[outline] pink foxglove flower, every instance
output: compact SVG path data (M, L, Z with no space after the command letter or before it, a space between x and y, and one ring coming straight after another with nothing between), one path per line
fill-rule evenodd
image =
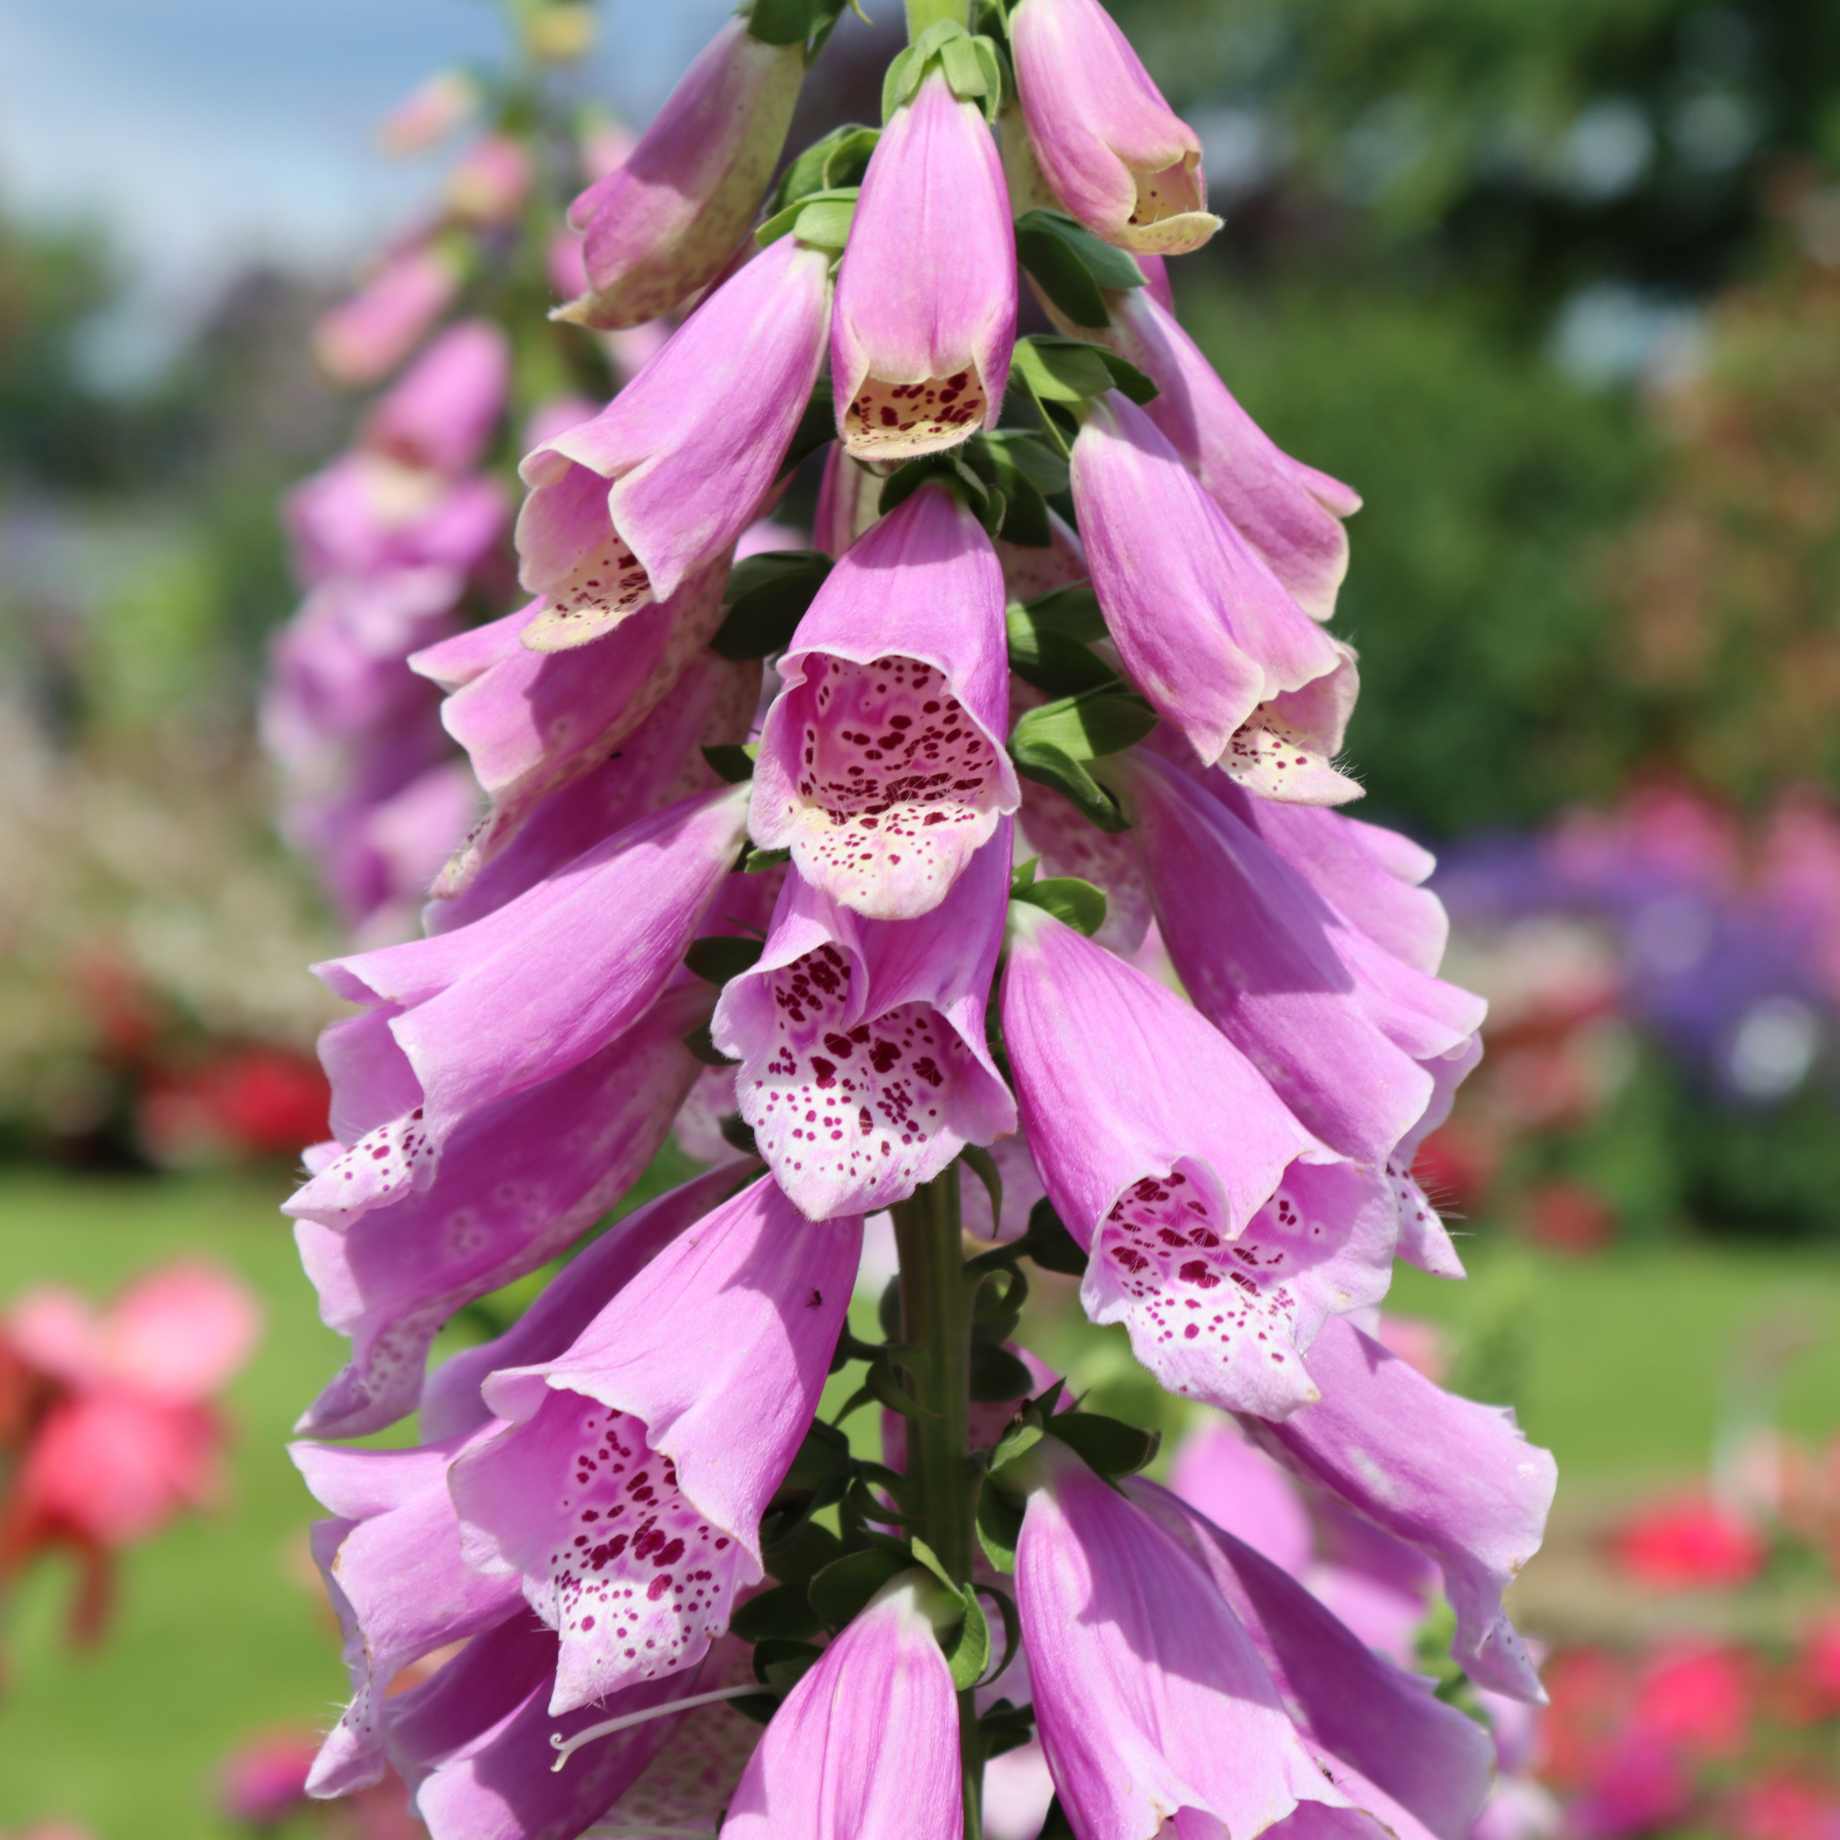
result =
M1389 1192L1372 1174L1349 1167L1309 1133L1233 1046L1184 1001L1039 910L1018 907L1003 990L1003 1023L1023 1124L1049 1196L1089 1259L1081 1300L1094 1322L1125 1322L1136 1354L1172 1392L1281 1417L1317 1397L1303 1357L1325 1319L1376 1302L1388 1284L1396 1226Z
M1304 1743L1255 1644L1194 1556L1144 1512L1071 1457L1051 1458L1051 1476L1030 1494L1016 1555L1016 1587L1039 1732L1060 1800L1075 1833L1096 1840L1153 1840L1171 1832L1259 1834L1306 1804L1318 1804L1321 1832L1369 1840L1379 1831L1344 1796Z
M1335 907L1239 814L1245 796L1224 784L1218 797L1201 776L1144 751L1129 770L1134 811L1161 935L1192 1001L1263 1073L1294 1114L1321 1140L1355 1161L1384 1165L1429 1111L1441 1085L1453 1090L1478 1059L1485 1001L1393 957Z
M640 609L625 626L621 646L579 655L533 651L522 640L547 609L544 601L421 650L410 659L411 668L446 691L440 717L449 735L464 749L490 807L434 887L437 898L459 895L488 867L544 801L624 751L661 703L704 702L704 719L728 731L709 735L711 742L738 739L757 700L758 670L738 672L698 669L693 676L702 693L682 682L721 620L725 568L718 564L690 578L671 599ZM661 733L685 737L669 719ZM583 848L607 833L603 829L583 839ZM737 725L733 713L741 699L747 704Z
M819 371L829 315L829 257L787 235L763 250L711 295L600 416L537 447L519 469L531 490L518 519L517 538L524 586L547 602L522 635L532 649L564 649L600 638L649 602L670 599L689 578L724 557L760 511L778 473Z
M386 115L377 130L379 143L391 155L404 156L429 149L468 121L477 112L481 99L478 81L460 69L440 70L422 82Z
M314 331L314 350L324 370L338 382L352 386L378 382L398 366L452 302L463 278L456 253L432 239L413 243L389 256L352 297L323 316Z
M414 1809L434 1840L529 1840L536 1835L571 1840L602 1819L644 1776L674 1732L669 1706L694 1694L704 1679L701 1669L634 1684L601 1705L558 1716L548 1710L559 1658L556 1636L522 1610L468 1642L432 1676L386 1702L386 1741L391 1764L412 1789ZM555 1768L559 1746L622 1718L631 1722L582 1746L563 1769Z
M811 1219L875 1211L904 1199L946 1167L968 1143L985 1144L1015 1129L1015 1106L996 1071L985 1038L986 997L1002 942L1010 869L1006 827L977 855L944 903L916 922L862 921L795 876L788 880L761 960L727 984L710 1029L718 1049L741 1060L736 1086L740 1111L785 1193Z
M750 811L751 836L761 848L789 847L801 875L840 903L873 919L909 919L937 907L971 858L1020 802L1020 785L1003 743L1008 724L1009 680L1002 576L989 540L971 512L944 487L928 486L858 539L825 581L779 663L782 688L764 727Z
M1284 454L1242 407L1154 289L1146 285L1107 296L1113 319L1108 340L1157 385L1158 394L1144 410L1240 533L1305 612L1318 619L1330 618L1348 565L1349 543L1343 521L1361 508L1361 497L1342 483ZM1145 267L1160 276L1161 262L1146 256Z
M1021 0L1010 12L1010 40L1024 117L1041 172L1067 210L1097 234L1130 249L1177 255L1203 246L1221 225L1208 211L1200 143L1192 128L1174 114L1124 36L1097 0Z
M511 135L490 134L470 147L448 175L444 199L451 215L469 225L490 228L503 226L517 215L530 191L534 167L528 146Z
M298 1429L321 1436L356 1436L389 1425L415 1408L422 1390L424 1362L435 1335L460 1309L537 1269L585 1233L643 1173L669 1132L672 1117L700 1070L682 1039L707 1011L707 989L686 975L629 1029L569 1073L469 1119L446 1145L439 1169L428 1186L359 1201L341 1175L352 1154L336 1143L308 1161L318 1171L285 1205L325 1323L353 1341L350 1360L308 1409Z
M620 164L581 194L570 208L569 224L582 233L587 292L558 311L558 317L601 329L630 328L668 313L717 276L745 235L775 167L804 81L803 44L767 45L750 33L745 18L728 22L696 58L645 133Z
M1220 511L1144 411L1114 391L1094 404L1073 448L1072 487L1091 575L1110 632L1131 678L1205 764L1235 765L1237 733L1248 726L1277 732L1322 770L1339 747L1352 700L1353 656L1310 619ZM1312 802L1336 802L1356 790L1337 775L1329 786L1299 792Z
M1527 1442L1508 1410L1477 1404L1442 1391L1349 1322L1326 1323L1312 1351L1311 1369L1323 1396L1318 1404L1278 1425L1249 1419L1247 1428L1288 1466L1338 1495L1384 1530L1432 1557L1443 1569L1445 1592L1457 1617L1452 1653L1473 1680L1508 1697L1538 1701L1542 1691L1525 1646L1502 1608L1503 1591L1540 1545L1557 1478L1551 1454Z
M1467 1714L1437 1698L1423 1677L1377 1654L1287 1571L1159 1486L1134 1479L1125 1491L1199 1562L1254 1645L1307 1739L1334 1758L1331 1774L1348 1765L1443 1840L1465 1840L1487 1792L1495 1753L1488 1735Z
M831 362L839 438L847 452L862 460L903 460L956 445L980 429L994 426L1001 410L1014 339L1017 298L1015 244L1001 162L980 106L956 98L942 70L934 68L886 127L868 165L838 278Z
M714 898L742 839L743 793L721 788L641 819L492 914L456 931L324 963L318 972L336 994L369 1007L366 1015L327 1033L344 1064L332 1060L335 1129L347 1142L362 1124L360 1140L308 1186L351 1214L433 1181L445 1142L469 1117L579 1067L632 1027L660 996Z
M889 1585L836 1639L780 1705L738 1785L721 1828L722 1840L780 1840L796 1834L814 1840L959 1840L964 1830L959 1790L959 1719L952 1678L922 1599L929 1585L917 1574Z
M519 1577L530 1605L561 1637L553 1710L571 1711L622 1687L694 1664L726 1625L735 1594L762 1579L759 1520L808 1431L855 1278L862 1243L857 1219L807 1225L767 1177L687 1230L621 1291L564 1353L549 1361L496 1373L484 1384L485 1401L512 1427L456 1464L451 1480L474 1562Z

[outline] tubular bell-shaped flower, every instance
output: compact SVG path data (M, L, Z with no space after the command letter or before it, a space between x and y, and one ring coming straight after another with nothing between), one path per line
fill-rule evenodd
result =
M1256 1647L1196 1558L1146 1513L1066 1453L1056 1453L1027 1504L1016 1554L1016 1588L1039 1732L1062 1807L1081 1840L1155 1840L1168 1835L1258 1835L1304 1804L1317 1804L1327 1832L1379 1840L1379 1830L1339 1791L1305 1746Z
M1294 734L1304 752L1325 762L1339 749L1353 693L1352 654L1309 619L1227 519L1144 412L1115 391L1093 404L1072 450L1072 488L1094 589L1129 676L1204 762L1234 768L1234 737L1250 723ZM1340 798L1355 791L1343 781Z
M829 256L782 236L711 294L600 416L549 440L526 457L519 471L531 490L518 518L517 539L523 585L546 602L521 635L533 650L559 650L587 643L618 626L649 601L670 599L690 577L724 557L769 496L823 360L829 308Z
M510 346L504 332L490 321L475 319L458 323L440 334L399 382L382 397L364 421L361 445L406 464L451 476L478 464L504 411L510 371Z
M1321 1140L1355 1161L1384 1165L1428 1111L1441 1084L1453 1087L1476 1062L1485 1001L1393 957L1335 907L1241 816L1251 802L1237 789L1141 751L1126 771L1159 928L1185 989L1197 1007L1259 1068L1294 1114Z
M1259 1652L1295 1723L1315 1742L1411 1812L1439 1840L1465 1840L1487 1793L1494 1752L1487 1734L1467 1714L1437 1698L1429 1682L1380 1656L1281 1567L1158 1485L1133 1479L1125 1491L1198 1560Z
M389 254L352 296L323 315L313 331L314 352L325 371L339 383L357 385L377 382L398 366L448 306L461 285L462 266L454 250L434 238L411 243Z
M1144 410L1240 533L1305 612L1320 621L1330 618L1348 565L1349 543L1343 521L1362 507L1359 493L1284 453L1247 413L1153 287L1121 290L1107 297L1112 319L1107 341L1155 382L1158 393ZM1144 257L1145 268L1162 268L1156 257Z
M828 576L778 666L783 685L764 726L750 810L750 833L761 848L789 847L801 875L837 901L873 919L908 919L937 907L973 855L1020 802L1018 779L1002 741L1008 726L1009 682L1002 575L991 543L972 513L945 487L928 485L858 539Z
M297 1428L316 1435L353 1436L378 1430L416 1408L427 1352L440 1327L466 1305L537 1269L587 1231L642 1173L659 1148L700 1067L682 1040L707 1011L707 988L687 974L629 1029L570 1072L468 1119L448 1142L430 1185L359 1204L337 1172L350 1155L333 1144L316 1175L286 1203L307 1277L317 1290L322 1320L353 1342L351 1358L310 1407Z
M1539 1702L1542 1690L1526 1648L1502 1608L1502 1592L1540 1545L1557 1475L1551 1454L1527 1442L1509 1410L1481 1405L1445 1392L1347 1321L1326 1323L1312 1351L1311 1368L1323 1398L1279 1425L1247 1418L1247 1429L1288 1467L1326 1487L1383 1529L1437 1561L1457 1621L1452 1653L1475 1682L1511 1698Z
M350 1217L407 1189L429 1186L447 1140L470 1116L579 1067L638 1021L669 981L733 861L743 830L742 794L736 788L697 796L639 820L493 913L452 932L323 963L317 971L337 995L369 1006L365 1030L329 1034L335 1043L365 1042L362 1069L334 1070L335 1119L366 1127L357 1143L308 1185L315 1212L323 1202Z
M1074 1237L1090 1254L1081 1300L1094 1322L1125 1322L1137 1355L1172 1392L1281 1417L1317 1396L1302 1357L1326 1317L1372 1304L1385 1291L1397 1228L1390 1195L1376 1174L1347 1166L1288 1111L1248 1061L1194 1009L1167 990L1037 909L1018 906L1003 987L1003 1027L1024 1126L1047 1192Z
M923 1602L930 1583L915 1573L890 1585L834 1640L776 1711L736 1789L721 1830L721 1840L781 1840L794 1834L810 1840L960 1840L964 1821L959 1791L959 1719L952 1678Z
M805 65L803 43L767 45L751 34L744 17L729 21L699 54L625 161L578 196L569 209L569 224L582 234L588 290L554 316L603 330L633 327L669 312L715 277L732 256L765 192L798 101Z
M726 566L720 563L690 578L670 600L640 609L624 627L621 644L581 656L531 651L521 640L544 609L543 601L414 654L409 666L447 692L440 715L448 734L465 750L490 807L437 882L433 893L443 899L462 893L490 866L540 804L579 777L602 768L668 698L670 709L655 740L684 739L678 721L701 699L711 699L711 715L731 724L742 702L741 727L753 713L759 670L722 665L702 651L721 620ZM584 848L607 831L583 838ZM733 732L707 738L733 740Z
M865 175L838 277L831 360L839 439L847 452L862 460L902 460L953 446L997 421L1007 383L1017 309L1016 258L1009 203L1000 158L980 106L956 97L942 69L934 67L884 130Z
M718 1049L741 1060L736 1089L740 1111L787 1196L811 1219L875 1211L900 1201L941 1172L967 1143L984 1144L1015 1130L1016 1109L993 1064L985 1034L985 1000L1001 945L1010 869L1007 826L976 856L943 904L915 922L862 921L795 876L787 881L762 958L725 987L710 1029Z
M1065 208L1099 236L1133 250L1179 254L1202 247L1221 224L1208 210L1200 141L1191 127L1174 114L1128 42L1097 0L1020 0L1010 14L1010 40L1023 113L1041 172Z
M861 1245L860 1221L804 1222L767 1177L684 1232L627 1285L558 1358L490 1376L485 1401L511 1428L455 1464L451 1480L473 1562L520 1577L527 1601L561 1638L553 1711L568 1712L632 1683L692 1665L726 1625L736 1592L762 1578L759 1520L810 1426L854 1281Z

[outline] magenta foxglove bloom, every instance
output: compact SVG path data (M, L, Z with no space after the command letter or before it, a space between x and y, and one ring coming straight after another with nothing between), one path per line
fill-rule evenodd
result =
M715 788L720 782L700 750L741 740L758 708L761 672L757 663L726 661L707 650L697 653L638 725L625 732L598 763L579 770L591 751L569 749L556 764L565 775L540 795L521 790L470 829L456 854L423 882L435 894L423 913L426 930L434 934L468 924L555 873L601 839L682 798ZM516 656L565 667L580 662L563 655L535 655L519 650ZM645 610L638 623L649 626L654 610ZM651 701L649 682L638 701ZM627 728L623 717L612 732Z
M520 471L531 490L518 519L517 538L524 587L548 602L522 635L534 650L565 649L599 638L651 601L669 600L691 576L724 558L768 497L820 369L829 314L829 257L787 235L762 251L712 294L600 416L547 442L524 459Z
M381 148L391 155L406 156L435 146L474 116L482 100L478 81L464 70L450 69L433 73L398 103L378 125L377 136Z
M1102 238L1134 250L1178 254L1202 247L1221 224L1208 210L1200 142L1192 128L1173 113L1126 39L1097 0L1021 0L1010 12L1010 41L1028 134L1043 175L1067 210Z
M439 899L461 893L493 862L542 803L581 777L624 755L660 704L702 703L705 719L727 729L710 740L739 739L757 701L758 668L739 673L702 669L683 682L722 619L725 561L692 576L671 599L639 610L624 627L621 645L579 656L530 650L522 641L546 610L543 601L415 653L409 667L446 691L440 717L449 735L465 750L490 808L433 889ZM685 732L668 716L652 739L685 745ZM732 729L734 703L744 695L747 706ZM582 848L608 833L603 829L584 839Z
M1543 1696L1533 1663L1502 1607L1503 1591L1540 1545L1557 1475L1551 1454L1527 1442L1509 1410L1481 1405L1445 1392L1349 1322L1328 1322L1312 1350L1311 1369L1323 1398L1279 1425L1248 1419L1247 1429L1292 1469L1326 1487L1383 1529L1437 1561L1457 1621L1452 1653L1475 1682L1511 1698L1540 1702Z
M568 1073L618 1038L650 1008L676 970L732 863L743 833L743 791L724 788L645 817L576 859L561 872L465 928L321 964L317 972L338 996L370 1006L365 1016L327 1035L342 1051L363 1042L362 1060L329 1061L334 1083L334 1128L345 1142L360 1123L364 1134L308 1188L342 1200L345 1216L432 1182L446 1141L470 1115Z
M1081 1840L1161 1840L1165 1836L1258 1835L1304 1804L1319 1804L1323 1832L1375 1840L1378 1832L1338 1789L1305 1744L1255 1644L1196 1557L1141 1509L1070 1456L1059 1456L1028 1502L1016 1555L1016 1588L1039 1732L1062 1807Z
M317 1501L335 1518L316 1524L312 1549L340 1624L354 1696L321 1749L307 1783L313 1795L337 1796L380 1779L384 1772L384 1701L391 1682L408 1664L506 1620L519 1605L516 1581L484 1575L462 1561L459 1523L447 1486L448 1465L468 1441L465 1436L419 1448L384 1450L297 1443L290 1452Z
M1349 544L1343 521L1361 508L1361 497L1343 484L1283 453L1243 408L1152 287L1125 289L1107 297L1113 318L1108 340L1157 385L1158 394L1144 410L1200 481L1242 537L1307 614L1321 621L1330 618L1348 565ZM1145 258L1146 266L1161 272L1155 258Z
M789 847L801 876L842 904L872 919L906 919L927 913L943 900L970 859L1021 801L1018 780L1005 748L1009 695L1004 585L992 544L971 512L943 486L918 491L855 543L825 580L778 665L783 686L763 729L750 812L750 833L761 848Z
M1393 957L1325 900L1310 880L1237 815L1246 797L1224 784L1218 797L1200 775L1141 750L1127 769L1136 824L1161 934L1188 995L1199 1009L1258 1067L1293 1113L1321 1140L1355 1161L1384 1165L1424 1117L1441 1085L1453 1089L1477 1061L1485 1001Z
M716 277L744 237L773 172L802 87L805 64L803 44L767 45L751 35L744 17L729 21L697 57L623 163L581 193L569 210L569 223L582 234L588 291L558 311L557 317L603 329L629 328L669 312Z
M473 319L456 324L440 334L401 379L378 402L365 419L360 444L409 466L457 476L478 464L504 411L510 374L510 346L503 330L487 320Z
M314 350L324 370L340 383L354 386L375 383L397 368L452 302L463 278L456 253L431 238L415 242L391 254L352 297L323 315L314 331Z
M916 1575L894 1581L838 1635L777 1710L736 1789L721 1829L722 1840L961 1840L959 1713L952 1678L922 1599L928 1586Z
M1007 383L1017 309L1015 242L1002 164L980 105L956 98L942 70L935 66L884 129L863 181L838 279L831 359L839 441L861 460L903 460L956 445L981 429L995 426Z
M1242 727L1255 722L1295 733L1304 751L1325 760L1339 748L1352 696L1352 656L1307 616L1221 512L1145 412L1114 391L1093 405L1072 451L1072 488L1091 576L1108 628L1130 677L1206 765L1224 761ZM1323 695L1337 678L1347 680L1347 695ZM1314 689L1309 700L1275 704Z
M522 1610L470 1641L428 1679L386 1702L385 1733L391 1763L412 1789L414 1810L434 1840L571 1840L610 1814L646 1775L677 1727L668 1709L703 1685L704 1669L637 1683L600 1706L557 1716L548 1710L559 1655L556 1637ZM629 1723L584 1745L563 1770L555 1768L559 1746L619 1719Z
M530 191L533 174L532 156L523 141L511 135L487 134L469 147L448 175L443 194L450 216L473 227L500 228L516 217Z
M1467 1714L1437 1698L1425 1678L1380 1656L1280 1566L1155 1484L1133 1479L1126 1492L1200 1563L1258 1651L1294 1721L1307 1737L1408 1811L1438 1840L1465 1840L1487 1794L1495 1750L1487 1734Z
M992 1061L985 1034L986 997L1002 943L1010 870L1007 826L977 855L944 903L916 922L863 921L796 876L788 880L761 960L726 985L710 1029L718 1049L741 1060L736 1089L740 1111L787 1196L812 1220L875 1211L906 1198L946 1167L967 1143L986 1144L1016 1129L1016 1108Z
M1375 1303L1386 1289L1397 1229L1391 1194L1376 1174L1346 1166L1292 1115L1247 1060L1187 1003L1037 908L1017 907L1003 987L1003 1026L1025 1131L1048 1193L1073 1236L1090 1254L1081 1300L1094 1322L1125 1322L1137 1355L1172 1392L1280 1417L1317 1397L1302 1357L1326 1317Z
M457 1462L450 1477L472 1562L519 1577L528 1602L561 1639L553 1711L569 1712L622 1687L694 1664L726 1626L735 1594L762 1579L759 1522L810 1426L853 1285L862 1244L859 1220L809 1225L767 1177L761 1179L682 1234L616 1295L565 1352L552 1360L491 1375L484 1388L486 1402L511 1428Z
M352 1341L351 1359L307 1411L298 1429L320 1436L356 1436L384 1427L417 1407L427 1352L437 1332L457 1311L542 1266L590 1229L645 1170L669 1132L672 1117L700 1070L682 1039L707 1012L707 988L686 974L628 1030L570 1072L468 1119L450 1140L429 1186L381 1195L375 1203L357 1202L342 1174L352 1155L336 1143L308 1162L319 1170L286 1204L306 1274L317 1290L322 1320Z

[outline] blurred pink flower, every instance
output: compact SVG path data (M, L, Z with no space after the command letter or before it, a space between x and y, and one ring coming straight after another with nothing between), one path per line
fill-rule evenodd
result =
M1706 1496L1688 1495L1661 1500L1638 1512L1621 1529L1615 1539L1616 1556L1624 1572L1653 1589L1672 1590L1733 1586L1747 1582L1761 1571L1767 1553L1763 1536L1744 1519Z

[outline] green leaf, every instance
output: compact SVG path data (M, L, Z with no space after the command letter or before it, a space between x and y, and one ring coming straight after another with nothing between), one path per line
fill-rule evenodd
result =
M823 1626L838 1630L858 1614L877 1593L902 1572L908 1570L914 1562L905 1549L891 1541L877 1540L874 1544L836 1560L820 1569L810 1581L808 1597L812 1609Z
M1024 714L1010 735L1010 754L1019 773L1062 792L1091 822L1114 833L1130 827L1113 796L1093 777L1086 764L1093 759L1121 751L1148 735L1155 726L1155 715L1141 698L1124 690L1101 687L1056 700Z
M750 36L763 43L771 45L806 44L813 26L813 0L754 0L748 14L747 31Z
M1047 1433L1070 1446L1098 1473L1111 1479L1136 1474L1154 1459L1161 1440L1159 1433L1138 1428L1123 1421L1100 1414L1078 1411L1053 1416L1046 1425Z
M806 202L801 208L793 225L793 234L800 243L810 248L836 253L846 248L856 205L855 188L840 188L848 190L849 196L821 196Z
M1145 285L1145 276L1132 255L1098 238L1065 213L1034 209L1016 220L1018 258L1057 309L1077 325L1103 328L1110 321L1103 294Z
M765 850L755 849L749 850L742 863L742 872L752 874L768 872L786 865L791 859L790 848Z
M803 1641L772 1637L755 1645L752 1660L756 1678L780 1694L787 1693L820 1657L822 1651L814 1645Z
M1071 621L1061 622L1048 605L1065 594L1090 603L1096 616L1097 608L1089 589L1073 588L1034 604L1011 603L1005 615L1011 667L1027 682L1056 699L1106 687L1123 687L1116 671L1091 650L1089 641ZM1098 620L1096 637L1104 637L1103 620Z
M816 384L795 432L779 474L782 480L796 470L803 461L830 443L836 436L834 403L828 378L821 378Z
M724 659L753 660L784 649L832 568L831 559L814 550L763 552L741 560L731 569L724 597L729 611L710 644Z
M725 985L730 979L751 968L764 949L761 941L737 936L708 936L695 940L685 955L684 963L697 976L717 986Z
M978 1721L978 1738L982 1754L987 1759L1012 1751L1029 1742L1035 1732L1035 1715L1032 1707L1018 1707L1003 1698L992 1704ZM993 1678L1001 1678L1006 1663L998 1667ZM1008 1599L1006 1592L999 1601Z
M1037 881L1015 898L1041 908L1089 938L1095 936L1104 925L1108 903L1104 891L1092 883L1073 877L1057 877Z
M1034 335L1018 342L1012 361L1013 373L1019 375L1038 405L1075 404L1089 401L1115 388L1140 405L1153 400L1158 393L1155 384L1141 371L1105 346L1070 338L1048 335Z
M884 517L926 485L940 482L962 499L988 528L1000 509L993 510L990 486L964 463L958 449L950 452L923 456L902 464L884 482L878 501L878 510Z
M816 1573L842 1555L843 1547L837 1535L810 1518L799 1522L783 1535L766 1543L762 1553L768 1571L779 1583L798 1586L803 1592Z

